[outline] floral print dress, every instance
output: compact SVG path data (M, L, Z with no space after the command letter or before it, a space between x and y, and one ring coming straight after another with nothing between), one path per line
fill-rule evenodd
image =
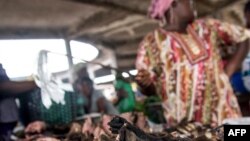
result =
M157 90L157 94L161 97L163 103L162 104L165 111L165 117L167 120L169 126L173 126L178 123L184 120L192 121L196 121L214 126L220 125L225 118L236 118L241 116L241 113L237 101L230 84L229 79L225 72L220 52L221 47L230 46L246 40L250 37L250 32L243 28L216 20L212 19L200 19L189 25L186 34L182 34L175 32L168 32L162 29L155 30L154 32L147 35L140 45L137 57L136 66L137 70L144 69L150 72L152 81Z

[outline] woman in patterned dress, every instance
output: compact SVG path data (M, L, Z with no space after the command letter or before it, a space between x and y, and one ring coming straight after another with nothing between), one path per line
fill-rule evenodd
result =
M167 23L166 27L158 29L146 36L139 47L136 65L139 72L136 78L138 84L145 95L152 95L156 94L160 96L162 100L162 104L165 111L165 117L169 126L173 126L184 120L191 121L195 121L214 126L220 125L225 118L236 118L241 116L240 110L229 81L229 78L241 63L244 58L245 52L248 52L248 39L250 36L250 32L244 28L227 23L212 19L201 19L195 20L195 15L193 11L193 0L153 0L150 12L151 16ZM227 64L227 66L224 65L220 54L221 47L240 44L232 59Z

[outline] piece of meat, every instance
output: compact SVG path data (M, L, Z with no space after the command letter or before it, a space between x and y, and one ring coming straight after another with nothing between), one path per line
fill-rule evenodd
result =
M134 119L133 118L133 114L131 113L124 113L119 116L123 118L127 120L125 121L127 121L132 124L133 124Z
M115 138L113 137L108 136L104 134L102 134L98 140L99 141L115 141Z
M113 116L105 115L103 115L102 120L101 128L104 130L102 131L109 135L111 135L112 134L110 130L108 129L110 128L108 123L112 120Z
M25 133L40 133L46 129L46 125L45 122L40 121L36 121L31 123L25 128Z
M82 126L80 124L76 123L72 123L70 129L69 134L74 133L81 133L82 129Z
M147 123L147 119L145 115L140 113L138 113L137 116L136 120L137 118L135 125L144 131L148 131L149 129Z
M82 133L84 134L88 133L86 134L93 134L95 129L95 127L93 123L91 118L90 117L86 119L83 125L82 129Z
M150 133L145 132L139 128L133 125L121 117L114 117L109 124L111 128L112 133L117 134L118 134L117 141L223 141L221 132L218 133L217 131L213 129L209 129L208 127L195 123L193 124L187 123L177 127L170 132L166 132L161 134L155 133L150 134ZM192 135L194 133L192 132L196 132L196 136Z
M42 137L44 138L40 138L35 141L61 141L59 139L48 137Z
M79 133L72 133L68 134L68 135L65 141L93 141L93 137L89 136L89 135L78 132Z

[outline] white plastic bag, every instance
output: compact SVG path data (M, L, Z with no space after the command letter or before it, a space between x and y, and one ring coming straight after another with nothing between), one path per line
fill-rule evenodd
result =
M64 97L65 93L58 85L58 84L52 74L49 70L48 65L48 52L44 50L43 50L39 52L39 54L36 71L35 76L35 81L38 87L40 87L41 91L41 96L43 104L48 110L52 104L52 100L53 101L58 104L61 103L61 104L65 104L65 102Z

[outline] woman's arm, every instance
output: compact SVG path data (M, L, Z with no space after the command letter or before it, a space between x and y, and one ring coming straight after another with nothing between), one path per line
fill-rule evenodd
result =
M6 82L1 82L0 85L0 92L2 92L8 94L17 94L26 92L31 90L37 88L37 87L34 81L26 81L20 82L8 81L4 81Z
M230 78L233 74L234 73L239 69L240 69L241 66L243 61L249 52L249 40L247 40L243 42L238 44L237 46L238 46L237 50L233 56L229 61L227 64L226 68L225 66L225 71L226 73L229 77Z

